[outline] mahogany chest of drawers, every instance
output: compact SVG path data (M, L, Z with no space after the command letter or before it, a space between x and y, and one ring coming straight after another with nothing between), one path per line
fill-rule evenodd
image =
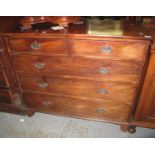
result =
M43 29L20 30L16 21L16 27L9 28L14 24L12 19L8 30L1 33L3 54L8 60L9 66L7 67L10 71L12 77L8 77L10 81L6 81L7 76L3 69L0 70L0 87L6 87L10 89L14 97L12 102L5 100L11 104L16 108L18 112L30 115L36 112L43 112L53 114L80 118L97 120L129 125L133 117L143 82L143 78L145 74L146 69L149 58L150 48L150 38L144 29L139 26L126 25L120 22L112 22L113 26L106 29L104 22L85 22L82 24L73 24L69 27L62 30L53 30L50 28ZM1 90L0 94L0 98L5 98L7 94ZM108 31L109 35L103 34ZM3 65L8 66L4 63L0 63Z

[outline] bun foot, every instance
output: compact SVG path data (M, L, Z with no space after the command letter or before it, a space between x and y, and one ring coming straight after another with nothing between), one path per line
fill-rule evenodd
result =
M121 124L121 130L124 132L130 132L128 133L132 134L136 132L136 126L131 125L127 125L123 124L122 126Z
M121 131L126 132L128 131L128 125L124 124L120 126L121 130Z
M130 134L134 134L136 131L136 126L130 126L128 127L128 131Z
M29 117L33 116L35 113L35 111L31 109L30 109L26 111L26 115Z

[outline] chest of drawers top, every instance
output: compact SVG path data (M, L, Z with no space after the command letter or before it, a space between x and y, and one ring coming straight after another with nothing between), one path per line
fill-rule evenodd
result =
M44 51L44 53L54 55L68 55L72 53L77 56L82 56L86 55L90 57L103 58L123 60L129 59L133 60L134 59L138 59L139 55L141 57L140 53L135 52L137 51L141 51L145 43L150 41L151 37L146 29L141 26L137 24L133 25L124 21L104 20L85 20L80 23L71 24L67 27L63 29L59 30L53 30L51 24L43 24L39 26L35 26L31 29L26 29L28 30L21 29L21 25L19 25L20 17L1 17L0 20L7 21L1 27L1 35L8 39L7 41L9 46L12 53L16 53L21 52L21 54L28 51L38 51L34 54L38 54ZM114 53L112 54L102 54L104 53ZM134 56L131 54L133 52Z
M132 39L150 39L150 35L148 32L142 25L138 24L131 24L125 21L105 20L96 20L98 19L92 20L84 20L80 23L70 24L67 28L60 30L54 30L51 28L52 24L45 24L47 23L37 26L35 26L31 29L25 30L21 29L21 25L19 24L22 17L0 17L0 22L4 23L0 25L0 30L1 34L14 35L18 35L22 36L23 35L24 37L32 35L37 37L41 36L41 37L45 36L56 37L68 36L73 37L91 37L95 38L96 36L98 37L100 36L103 40L103 37L108 37Z

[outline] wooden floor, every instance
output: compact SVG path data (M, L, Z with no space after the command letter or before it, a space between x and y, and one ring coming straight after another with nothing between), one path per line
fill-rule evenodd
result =
M53 137L60 138L88 138L86 137L95 138L111 138L109 137L116 138L114 137L118 138L139 137L146 137L155 138L155 130L151 129L143 128L137 128L137 132L134 134L130 134L121 132L119 126L103 122L90 121L84 120L65 117L54 116L46 114L36 113L33 117L29 118L25 116L22 116L5 113L0 112L0 137L48 137L55 138Z

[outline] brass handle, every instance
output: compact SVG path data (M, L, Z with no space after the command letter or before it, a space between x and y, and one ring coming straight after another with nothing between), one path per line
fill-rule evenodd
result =
M45 67L45 63L36 63L34 66L38 69L43 69Z
M42 82L40 84L39 82L39 87L42 88L47 88L48 87L48 83Z
M110 72L110 69L106 68L100 68L99 70L100 74L106 75L104 74L110 74L111 70Z
M41 48L41 46L37 41L33 41L35 42L31 43L31 45L30 45L32 49L36 50Z
M4 52L4 49L0 49L0 53Z
M105 89L101 89L97 92L100 94L108 94L108 91Z
M99 113L105 113L106 112L105 109L101 109L100 108L96 109L96 112Z
M50 101L44 101L41 103L45 106L48 106L52 104Z
M112 48L110 46L106 46L102 48L101 51L101 52L106 53L111 53L112 52Z

